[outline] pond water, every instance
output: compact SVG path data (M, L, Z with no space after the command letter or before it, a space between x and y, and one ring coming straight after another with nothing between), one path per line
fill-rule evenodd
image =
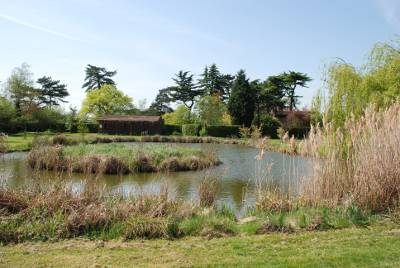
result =
M139 173L120 176L116 175L104 175L100 176L77 174L62 175L63 179L76 190L81 189L90 182L95 182L115 191L125 194L158 193L161 187L167 183L168 188L173 196L187 200L195 200L197 196L197 190L200 182L204 176L214 176L219 178L218 202L227 204L239 213L243 212L247 206L253 205L255 201L254 194L255 185L261 180L278 186L283 190L287 190L290 186L295 188L301 177L309 175L311 171L311 162L299 156L291 156L284 154L272 152L266 152L262 160L258 161L256 157L259 153L258 149L240 145L216 144L173 144L169 146L188 146L216 153L223 164L206 170L197 171L162 173ZM33 172L27 165L26 159L27 153L17 152L0 156L0 183L7 187L16 188L29 186L33 184L47 184L59 178L53 172Z

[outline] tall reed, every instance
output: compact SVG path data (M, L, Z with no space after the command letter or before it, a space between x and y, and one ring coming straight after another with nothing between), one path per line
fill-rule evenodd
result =
M340 204L353 204L361 208L375 212L386 211L399 205L400 197L400 101L385 110L377 110L372 107L368 108L360 119L349 118L344 127L336 130L328 123L324 123L324 128L318 127L312 127L309 137L302 144L303 154L311 158L314 164L313 175L303 182L303 195L316 203L325 203L332 206Z

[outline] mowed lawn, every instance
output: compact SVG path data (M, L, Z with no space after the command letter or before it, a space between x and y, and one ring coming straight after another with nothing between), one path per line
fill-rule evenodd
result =
M125 242L119 241L102 242L85 240L69 240L58 242L34 242L0 247L0 266L5 267L74 267L78 266L87 267L130 267L134 266L143 267L197 267L201 266L222 267L400 267L400 224L380 222L372 227L337 230L322 232L309 232L298 234L277 234L240 236L207 240L206 238L186 238L172 241L164 240L146 240Z

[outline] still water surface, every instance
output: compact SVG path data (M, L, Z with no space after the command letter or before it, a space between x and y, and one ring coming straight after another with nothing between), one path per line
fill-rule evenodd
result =
M173 196L187 200L195 200L197 196L197 190L201 179L205 176L215 176L219 178L218 202L227 204L241 214L246 207L254 204L254 188L260 178L264 180L279 186L282 190L287 190L289 186L295 188L301 177L309 175L311 171L311 164L308 160L301 157L272 152L267 152L261 161L255 160L259 150L247 146L222 144L172 144L169 146L188 146L216 153L223 164L217 167L200 171L175 172L167 173L140 173L121 176L113 175L103 175L98 177L79 174L64 175L63 179L74 189L78 191L90 182L94 182L114 191L126 194L157 193L166 182ZM56 179L55 173L47 172L34 173L27 165L26 160L27 153L19 152L7 154L0 158L0 183L7 187L16 188L29 186L33 184L48 184Z

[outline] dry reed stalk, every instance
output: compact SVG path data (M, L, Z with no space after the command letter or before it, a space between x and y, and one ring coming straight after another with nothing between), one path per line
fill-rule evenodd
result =
M311 157L314 162L313 176L307 179L303 185L304 195L312 199L317 203L321 201L327 202L333 206L339 204L354 204L366 210L379 211L385 211L399 205L400 195L400 105L398 101L385 110L378 111L372 107L366 109L364 116L358 120L351 118L346 122L344 128L335 130L327 123L324 128L313 127L307 140L302 143L303 153Z

